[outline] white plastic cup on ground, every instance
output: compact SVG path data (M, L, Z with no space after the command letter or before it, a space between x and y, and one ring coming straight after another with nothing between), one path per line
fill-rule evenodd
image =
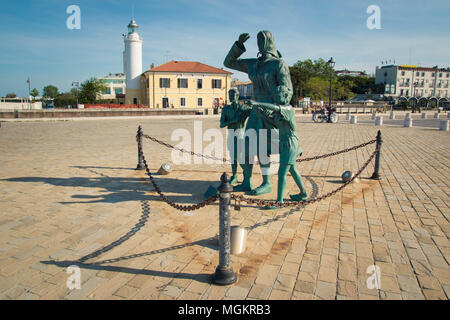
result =
M239 255L240 254L244 252L246 248L247 235L248 233L246 228L244 228L237 226L232 226L231 229L231 254Z

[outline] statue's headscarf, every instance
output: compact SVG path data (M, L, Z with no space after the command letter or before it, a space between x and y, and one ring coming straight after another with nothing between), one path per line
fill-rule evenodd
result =
M270 55L276 58L281 58L282 56L280 52L276 49L274 40L273 36L271 32L266 30L264 30L259 32L257 36L258 40L258 44L260 44L260 40L261 41L261 45L259 45L259 50L260 50L258 54L264 56L264 55L268 56Z

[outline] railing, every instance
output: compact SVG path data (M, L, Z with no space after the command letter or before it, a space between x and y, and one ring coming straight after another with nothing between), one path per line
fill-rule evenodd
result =
M336 106L336 113L366 113L381 112L385 112L388 108L387 104L385 103L379 104L381 103L373 103L373 105L361 104L347 104L340 106Z

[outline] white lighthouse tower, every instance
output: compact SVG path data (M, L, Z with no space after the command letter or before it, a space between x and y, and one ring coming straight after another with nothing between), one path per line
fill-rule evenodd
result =
M142 74L142 45L143 41L137 32L138 26L133 19L128 26L128 34L124 38L125 50L123 54L123 65L126 78L126 87L125 104L138 104L142 103L140 96L140 78Z

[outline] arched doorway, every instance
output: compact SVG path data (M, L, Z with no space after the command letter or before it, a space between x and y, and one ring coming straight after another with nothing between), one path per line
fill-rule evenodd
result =
M425 97L421 97L420 99L419 97L418 103L419 109L428 109L428 99Z
M434 97L430 97L429 100L428 105L430 109L434 109L437 108L438 102L438 98Z
M409 106L408 98L404 96L402 96L398 98L397 103L397 108L401 110L406 110L410 107Z
M409 106L411 107L412 113L415 113L417 109L419 111L417 112L421 112L420 107L418 105L418 99L415 97L410 97L408 100Z

